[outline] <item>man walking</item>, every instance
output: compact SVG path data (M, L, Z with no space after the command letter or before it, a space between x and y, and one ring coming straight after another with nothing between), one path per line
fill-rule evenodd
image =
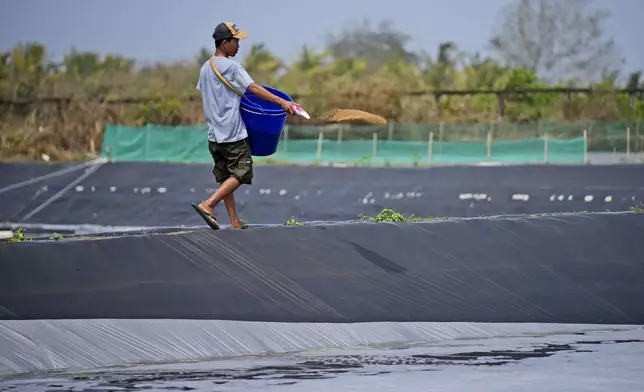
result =
M233 192L243 184L251 185L253 176L253 161L247 138L247 131L240 113L241 95L248 91L259 98L279 105L291 115L295 114L295 103L287 101L271 93L255 82L240 63L229 58L235 56L239 49L239 41L248 38L248 33L239 29L234 23L224 22L217 25L213 33L216 49L215 56L201 66L197 89L201 92L204 114L208 129L208 147L214 162L213 172L216 182L221 185L210 197L199 204L191 203L193 207L213 230L219 230L219 225L214 216L214 208L223 200L233 229L241 228L241 223L236 211Z

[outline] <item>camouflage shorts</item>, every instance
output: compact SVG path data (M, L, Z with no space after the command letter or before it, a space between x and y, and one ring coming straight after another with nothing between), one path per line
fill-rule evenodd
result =
M221 183L232 176L238 179L241 183L250 185L252 183L253 173L252 169L253 161L247 138L236 142L222 143L209 142L209 150L214 161L214 167L213 172L217 183Z

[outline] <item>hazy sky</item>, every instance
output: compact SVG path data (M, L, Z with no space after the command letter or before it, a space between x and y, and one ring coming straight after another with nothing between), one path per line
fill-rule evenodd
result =
M510 0L329 0L321 1L291 0L250 0L234 1L210 0L0 0L0 50L6 50L19 41L41 41L58 58L72 47L103 53L114 52L141 60L170 60L194 57L201 46L212 48L212 30L219 21L233 21L250 33L250 38L243 45L238 58L242 58L252 43L264 42L274 53L286 60L292 59L304 43L319 47L324 44L327 33L367 18L375 22L385 19L392 19L396 28L404 31L414 37L410 49L423 48L435 54L438 43L449 40L454 41L462 49L483 51L500 8ZM626 71L644 69L644 28L641 21L644 14L644 0L597 0L597 5L610 10L613 16L606 27L607 33L615 38L626 60Z

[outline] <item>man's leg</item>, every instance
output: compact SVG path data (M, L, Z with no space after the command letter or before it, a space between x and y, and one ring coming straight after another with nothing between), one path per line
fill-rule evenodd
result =
M209 151L213 159L214 165L212 173L215 177L215 181L220 185L219 189L215 192L207 199L198 204L197 208L207 215L201 214L203 218L209 220L211 228L213 226L220 227L217 221L214 217L214 209L219 202L229 193L231 186L235 189L240 185L235 186L235 181L227 181L231 179L228 168L225 145L221 145L214 142L209 142L208 145Z
M230 174L231 178L235 178L238 182L238 188L242 184L251 185L253 175L252 166L252 155L247 140L242 140L231 144L227 149L228 159L228 164L227 168ZM242 227L240 220L237 214L234 195L236 188L228 194L224 195L224 201L226 209L230 218L232 228L237 229Z
M216 163L214 171L217 181L222 184L211 197L200 204L200 207L211 214L218 203L224 200L226 209L230 218L232 228L241 228L241 223L237 214L233 192L243 184L251 184L253 175L252 168L252 156L246 139L236 142L223 144L219 144L212 152Z
M233 192L242 184L233 175L223 182L217 190L206 200L202 202L199 206L209 212L212 213L217 204L228 197L231 197ZM226 205L227 211L228 209L228 205Z
M238 229L242 228L241 222L237 214L234 196L234 193L232 193L227 196L224 199L225 206L231 221L231 227L234 229Z

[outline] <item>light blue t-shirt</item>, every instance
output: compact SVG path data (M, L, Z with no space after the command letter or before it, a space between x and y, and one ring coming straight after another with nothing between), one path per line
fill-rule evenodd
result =
M206 61L201 68L197 88L201 92L204 114L208 129L208 141L223 143L239 141L247 137L247 131L240 114L240 105L241 97L234 92L219 79L211 67L210 62ZM247 89L254 81L239 62L228 58L215 56L215 65L222 76L240 93L245 93Z

